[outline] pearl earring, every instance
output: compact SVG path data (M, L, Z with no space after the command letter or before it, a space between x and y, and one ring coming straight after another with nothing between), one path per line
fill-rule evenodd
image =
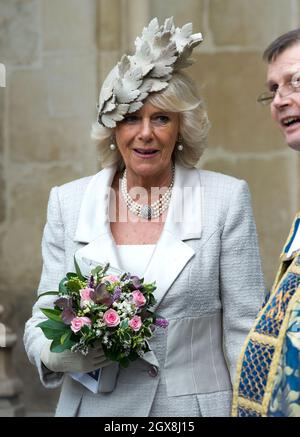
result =
M178 137L177 150L181 152L182 150L183 152L184 146L180 143L182 143L182 137L180 136Z
M110 150L113 151L117 150L116 149L116 145L115 144L116 140L114 135L112 135L111 138Z

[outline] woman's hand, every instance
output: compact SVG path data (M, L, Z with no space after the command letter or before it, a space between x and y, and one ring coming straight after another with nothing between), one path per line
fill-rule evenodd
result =
M59 353L51 352L50 349L50 342L47 342L44 346L41 353L41 360L48 369L54 372L72 372L87 373L112 364L112 363L104 354L103 348L99 344L94 347L89 348L89 352L86 356L78 352L72 352L68 350Z

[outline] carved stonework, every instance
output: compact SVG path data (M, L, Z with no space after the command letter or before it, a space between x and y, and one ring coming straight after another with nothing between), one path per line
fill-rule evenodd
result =
M18 337L7 327L1 322L1 316L4 310L0 304L0 417L7 417L24 416L24 408L19 399L19 395L22 389L22 384L15 372L12 360L12 351Z

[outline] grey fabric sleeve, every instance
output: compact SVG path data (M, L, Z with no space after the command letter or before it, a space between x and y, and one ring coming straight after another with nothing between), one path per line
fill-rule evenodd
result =
M244 341L250 329L263 300L265 293L265 288L261 266L256 227L254 222L248 185L244 180L234 186L222 235L220 261L220 286L223 311L223 335L224 347L232 382L234 382L235 373L237 361Z
M47 215L47 222L44 229L42 244L43 268L40 283L38 289L38 294L47 291L57 291L59 282L63 277L65 272L64 259L64 229L61 217L58 195L58 188L54 187L51 191L48 204ZM46 319L46 318L39 308L52 307L56 296L44 296L37 300L33 307L32 316L25 324L24 339L24 345L30 362L37 367L42 384L48 388L56 388L62 383L63 377L63 373L55 373L46 368L41 361L40 354L45 342L49 341L45 337L41 329L35 325Z

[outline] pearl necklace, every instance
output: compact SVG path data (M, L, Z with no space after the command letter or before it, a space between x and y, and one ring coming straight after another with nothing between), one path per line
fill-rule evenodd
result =
M127 191L127 173L126 168L123 174L121 180L121 193L124 200L128 209L134 214L143 218L150 220L154 218L158 218L168 207L170 202L174 181L175 173L175 165L172 168L172 179L170 184L166 191L160 198L150 205L146 204L142 205L134 201Z

